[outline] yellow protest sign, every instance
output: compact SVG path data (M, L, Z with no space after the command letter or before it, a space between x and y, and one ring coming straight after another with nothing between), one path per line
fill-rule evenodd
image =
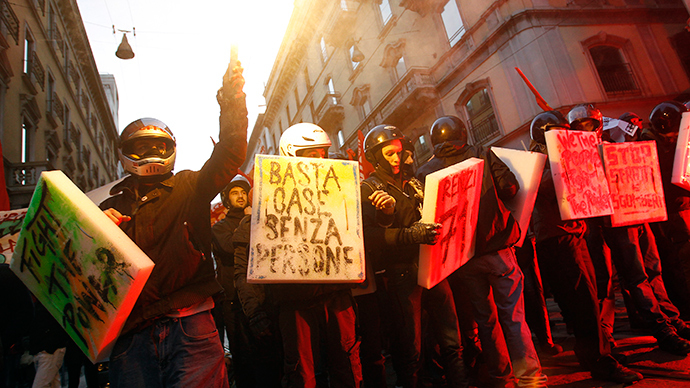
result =
M258 155L255 160L254 191L251 221L251 242L247 278L248 282L263 283L356 283L364 281L365 273L360 191L358 164L352 161Z

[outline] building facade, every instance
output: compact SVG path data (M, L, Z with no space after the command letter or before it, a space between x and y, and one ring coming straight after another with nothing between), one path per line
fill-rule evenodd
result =
M117 178L117 145L118 132L114 116L117 108L117 90L113 79L106 78L111 91L107 95L98 72L78 8L76 0L19 0L12 2L0 0L0 136L2 144L5 178L12 209L27 207L41 171L60 169L83 191L89 191ZM115 109L110 110L114 99Z
M521 70L551 107L564 113L577 104L594 103L606 117L617 117L628 110L647 118L654 105L665 100L690 98L690 32L685 30L688 13L682 0L344 0L340 1L298 0L265 90L267 108L250 139L249 155L259 152L277 154L277 142L285 128L299 122L313 122L325 129L333 141L332 151L357 150L357 134L380 124L396 125L415 143L417 162L423 164L433 153L428 132L433 120L443 115L457 115L467 124L471 143L522 149L529 145L529 122L542 110L516 68ZM253 166L253 157L248 157L243 170L250 171Z

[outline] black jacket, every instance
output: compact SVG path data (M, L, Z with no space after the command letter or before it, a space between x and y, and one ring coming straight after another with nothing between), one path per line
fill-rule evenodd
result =
M502 201L513 198L519 189L519 183L506 164L497 157L493 151L468 145L460 146L448 141L435 146L434 150L435 156L417 170L417 176L423 183L428 174L456 164L472 157L484 159L484 167L481 193L475 239L475 257L485 255L514 245L520 239L520 227Z
M225 297L232 301L236 296L234 285L234 253L233 236L235 231L244 215L244 209L237 208L233 208L228 210L224 218L213 225L212 230L212 242L214 258L216 259L216 264L221 267L218 272L218 276L224 291Z
M131 221L121 223L120 227L148 256L156 264L123 329L123 334L136 328L143 328L143 324L151 319L200 302L222 290L216 279L211 252L210 202L231 180L244 160L246 152L247 115L243 99L234 106L221 104L221 116L220 141L215 145L212 155L199 171L182 171L154 185L149 192L143 195L137 191L138 177L130 176L111 189L111 196L99 206L103 209L114 208L124 215L132 216Z

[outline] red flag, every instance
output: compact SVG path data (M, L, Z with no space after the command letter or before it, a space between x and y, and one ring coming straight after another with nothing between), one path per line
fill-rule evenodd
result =
M10 210L10 202L8 193L6 188L6 184L4 172L4 163L3 161L2 146L0 142L0 211L6 211Z
M374 170L374 168L370 162L365 159L364 152L364 139L365 137L361 130L358 130L358 151L359 171L360 179L363 180L367 178Z
M537 103L539 107L545 111L549 111L553 110L543 98L540 94L519 68L515 66L515 68L535 97Z

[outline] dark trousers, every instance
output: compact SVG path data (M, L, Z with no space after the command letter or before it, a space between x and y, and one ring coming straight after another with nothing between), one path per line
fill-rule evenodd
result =
M316 384L316 371L327 369L331 388L359 388L362 381L362 374L359 356L359 343L356 338L355 327L356 318L352 297L348 289L330 295L322 301L303 308L294 308L285 304L281 306L279 319L284 351L284 377L287 387L303 387L314 388ZM322 355L321 351L322 343L325 343L326 354ZM327 359L326 369L320 364L323 359Z
M536 243L537 256L543 277L549 286L562 311L567 311L566 318L573 329L576 340L575 353L583 367L588 368L598 360L601 356L610 354L611 350L608 342L605 338L600 322L599 305L595 280L594 270L585 239L577 236L568 234L563 236L553 237Z
M399 370L398 383L405 388L416 388L419 383L420 371L422 363L421 357L422 337L422 308L427 311L432 332L439 346L441 360L445 371L448 387L462 387L468 384L465 368L462 358L462 348L459 337L459 328L452 293L447 280L442 281L431 289L427 290L417 284L417 271L413 268L387 269L385 276L392 306L392 319L396 324L397 351L393 354L393 358L398 358Z

